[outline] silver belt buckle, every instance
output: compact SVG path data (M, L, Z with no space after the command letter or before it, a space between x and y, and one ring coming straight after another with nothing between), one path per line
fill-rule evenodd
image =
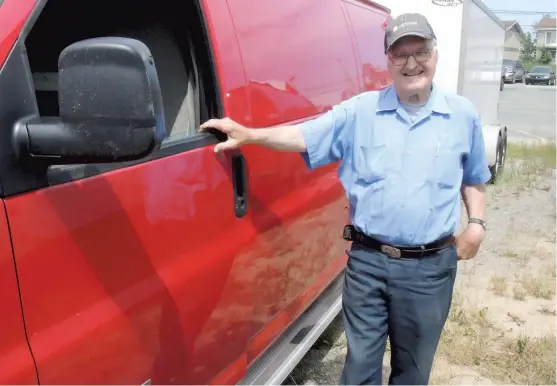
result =
M382 245L381 247L381 251L386 254L394 258L400 258L401 256L401 252L398 248L387 245Z

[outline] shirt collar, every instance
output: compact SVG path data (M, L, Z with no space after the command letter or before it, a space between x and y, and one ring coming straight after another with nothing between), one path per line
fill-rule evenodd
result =
M428 109L437 113L444 114L450 114L452 111L449 106L443 93L434 83L432 86L432 91L429 99L425 106ZM393 85L381 93L377 110L380 111L390 111L397 110L401 106L397 95Z

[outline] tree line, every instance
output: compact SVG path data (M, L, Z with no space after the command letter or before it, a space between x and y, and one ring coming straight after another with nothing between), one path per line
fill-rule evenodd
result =
M534 22L532 26L534 32L527 32L522 37L522 47L520 51L520 61L524 67L530 67L537 64L549 65L553 61L553 57L549 48L544 46L537 48L536 43L538 39L538 34L536 28L538 22ZM552 17L548 14L541 17L546 18Z

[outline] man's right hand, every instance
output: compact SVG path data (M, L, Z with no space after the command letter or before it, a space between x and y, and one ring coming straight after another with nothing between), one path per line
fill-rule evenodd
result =
M244 145L250 142L250 136L253 129L250 129L228 118L224 118L222 119L211 119L207 121L200 126L200 132L206 131L209 129L216 129L227 135L228 139L224 142L218 143L214 148L215 153L218 153L222 151L234 149Z
M226 150L234 149L247 144L255 144L264 146L275 150L284 151L302 152L306 150L305 142L300 127L296 125L277 126L270 128L248 128L228 118L221 119L211 119L202 124L200 127L201 132L211 129L216 129L223 133L227 134L227 141L217 144L213 150L217 153Z

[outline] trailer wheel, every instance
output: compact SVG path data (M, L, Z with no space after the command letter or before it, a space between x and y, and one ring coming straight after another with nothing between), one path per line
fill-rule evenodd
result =
M498 138L496 152L496 160L494 165L489 167L491 174L491 178L489 181L490 184L495 184L502 173L506 157L506 148L507 150L506 141L506 134L504 139L501 133Z
M503 132L503 136L501 152L502 154L501 159L501 163L499 167L499 174L502 174L506 164L507 144L507 134L506 132L507 131Z

